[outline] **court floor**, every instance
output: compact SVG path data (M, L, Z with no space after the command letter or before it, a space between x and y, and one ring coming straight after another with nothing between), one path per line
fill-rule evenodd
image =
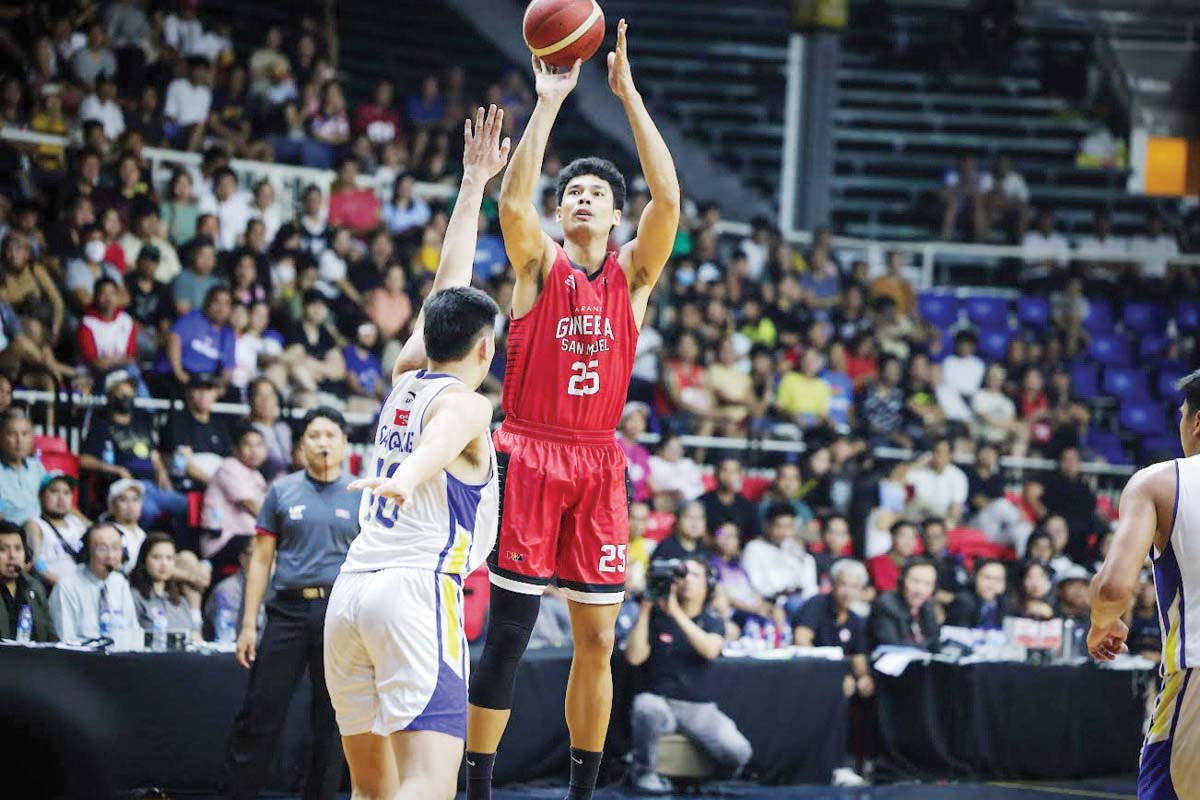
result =
M785 787L765 787L743 784L725 784L711 788L703 794L676 794L669 797L681 799L695 797L732 798L760 800L1078 800L1086 798L1097 800L1136 800L1136 785L1133 777L1079 782L1029 783L1007 782L976 784L899 784L851 789L809 786ZM547 787L527 788L511 787L493 792L493 800L562 800L564 787ZM606 788L595 793L595 800L624 800L640 797L626 789Z
M1012 782L933 784L904 783L851 789L816 786L764 787L742 783L727 783L708 787L704 793L679 793L668 796L668 800L687 800L691 798L733 798L737 800L1088 800L1136 800L1136 783L1133 777L1070 782ZM493 790L493 800L563 800L566 787L561 785L539 784L535 786L513 786ZM630 790L611 787L597 790L593 800L630 800L641 797ZM277 800L300 800L286 795L262 795ZM340 800L349 800L348 795L339 795Z

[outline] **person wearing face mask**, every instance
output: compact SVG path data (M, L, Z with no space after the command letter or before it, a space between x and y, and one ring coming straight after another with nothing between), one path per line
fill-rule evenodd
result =
M91 306L96 282L101 278L108 278L118 285L118 304L122 306L128 305L129 300L120 271L113 265L105 260L107 245L104 239L104 230L98 225L92 224L85 229L82 236L83 242L81 257L70 260L67 265L65 277L66 288L77 309L82 310Z
M149 526L165 513L180 521L186 517L188 501L184 495L173 490L169 473L164 462L156 449L157 440L149 416L134 409L134 398L136 393L134 376L126 370L114 370L105 378L106 409L94 415L80 452L81 470L99 475L104 479L137 479L144 489L141 524Z
M136 622L137 614L130 586L120 569L123 557L120 535L111 524L97 523L89 528L84 537L86 555L73 574L66 576L56 585L49 598L52 619L62 641L69 644L76 644L103 636L112 639L115 649L139 649L142 639L142 633Z

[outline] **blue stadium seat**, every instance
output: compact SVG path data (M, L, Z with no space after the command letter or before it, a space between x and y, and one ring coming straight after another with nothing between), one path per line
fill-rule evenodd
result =
M1123 445L1119 435L1106 431L1093 429L1087 433L1087 447L1110 464L1130 464L1132 460Z
M1180 400L1180 394L1175 387L1178 381L1187 375L1185 371L1172 368L1164 368L1159 373L1156 383L1156 387L1159 397L1174 403Z
M1193 331L1200 330L1200 302L1193 300L1183 300L1176 305L1175 314L1176 324L1181 331Z
M1159 435L1147 436L1140 441L1140 452L1143 462L1160 459L1164 456L1179 458L1184 456L1179 438L1176 433L1169 433Z
M1084 329L1092 333L1110 333L1114 328L1111 303L1104 300L1088 299L1088 314L1083 322Z
M1126 401L1120 405L1119 420L1122 427L1130 432L1146 436L1162 435L1166 433L1166 416L1163 407L1156 403L1133 401Z
M1141 369L1120 367L1108 367L1104 370L1103 385L1104 392L1122 401L1134 400L1149 401L1147 376Z
M1122 322L1127 330L1143 334L1157 334L1163 331L1169 318L1169 309L1163 304L1146 301L1130 301L1125 304L1122 316Z
M1166 350L1170 340L1164 334L1145 334L1141 336L1137 346L1139 360L1143 363L1150 362L1162 357Z
M980 330L978 334L979 338L978 352L982 359L989 362L998 361L1003 361L1006 357L1009 343L1013 337L1013 333L1009 329L1001 327Z
M969 320L981 329L999 329L1007 326L1008 314L1008 302L1005 298L986 296L973 296L966 299L966 311Z
M1070 374L1073 389L1079 398L1085 400L1093 399L1100 394L1099 375L1099 366L1088 362L1077 362L1071 365Z
M1128 341L1116 334L1096 332L1092 337L1089 347L1088 355L1093 359L1103 365L1120 367L1127 366L1131 363L1131 349Z
M1020 297L1017 302L1017 316L1022 326L1040 329L1045 328L1049 323L1051 315L1051 308L1049 299L1045 297Z
M918 309L921 317L940 329L945 330L957 323L960 309L960 303L957 297L949 294L937 292L921 292L918 299Z

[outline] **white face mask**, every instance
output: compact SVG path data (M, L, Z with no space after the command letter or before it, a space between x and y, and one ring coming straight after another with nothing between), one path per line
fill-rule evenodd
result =
M275 268L275 281L281 284L290 284L294 282L296 277L296 271L294 265L287 263L278 263Z
M106 244L102 241L96 240L92 240L86 243L84 250L85 255L88 261L93 263L102 261L106 252L107 248Z

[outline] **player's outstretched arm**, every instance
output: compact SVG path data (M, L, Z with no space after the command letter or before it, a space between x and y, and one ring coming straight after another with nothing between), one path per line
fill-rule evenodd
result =
M390 478L373 477L356 480L349 485L349 491L369 490L376 496L383 496L395 501L402 511L406 510L416 489L455 461L476 438L488 435L492 414L492 404L483 396L471 391L453 391L445 394L434 402L428 410L420 443Z
M553 243L541 229L533 195L541 173L545 152L553 125L564 101L577 84L581 63L578 59L569 71L560 72L533 56L537 102L513 157L512 164L504 176L499 206L501 226L507 255L514 268L518 284L540 277L552 264Z
M433 294L447 288L470 285L477 241L478 220L486 185L506 165L511 145L509 138L501 138L505 111L492 105L485 112L482 107L476 110L474 121L467 119L464 125L463 176L454 209L448 223L432 289ZM393 369L393 381L404 372L422 367L426 359L423 336L424 309L419 312L412 334L399 355Z
M1122 619L1133 600L1140 574L1158 531L1157 493L1164 490L1163 481L1174 480L1174 471L1170 462L1142 469L1130 479L1120 497L1118 525L1109 553L1091 585L1091 626L1088 636L1088 652L1098 660L1107 661L1128 650L1125 641L1128 630ZM1163 470L1170 467L1169 475Z
M673 159L669 150L635 86L628 57L626 35L628 25L623 18L618 25L616 50L608 54L608 63L610 88L623 104L630 122L644 176L648 185L651 199L641 215L636 238L623 247L621 262L629 279L636 317L640 326L649 297L674 247L680 213L681 193Z

